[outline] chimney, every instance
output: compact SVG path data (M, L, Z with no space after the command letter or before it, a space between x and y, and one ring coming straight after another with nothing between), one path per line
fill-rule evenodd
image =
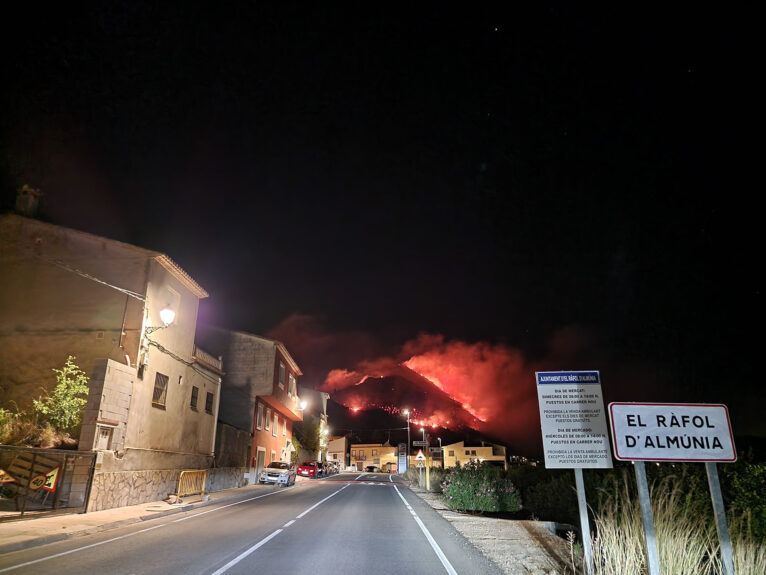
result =
M26 184L17 190L15 209L16 213L27 217L34 218L37 214L39 199L42 194L39 189L35 189Z

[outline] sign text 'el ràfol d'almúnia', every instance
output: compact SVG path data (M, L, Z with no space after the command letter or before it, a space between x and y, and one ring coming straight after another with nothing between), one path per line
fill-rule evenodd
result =
M610 403L609 408L612 430L612 440L616 458L620 460L652 461L734 462L737 458L727 409L725 405L715 404L615 403Z

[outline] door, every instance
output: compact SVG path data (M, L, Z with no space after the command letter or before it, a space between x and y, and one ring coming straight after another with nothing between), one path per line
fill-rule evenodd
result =
M265 450L259 448L257 452L256 467L255 483L257 483L259 477L265 466Z

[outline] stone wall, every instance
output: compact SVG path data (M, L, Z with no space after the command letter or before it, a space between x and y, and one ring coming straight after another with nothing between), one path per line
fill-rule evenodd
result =
M247 470L245 467L226 467L224 468L217 468L209 469L207 475L206 492L213 492L233 488L238 488L246 485L246 481L244 475Z
M89 503L87 511L96 511L156 501L163 500L176 491L180 470L147 470L145 471L108 472L97 472L94 476Z

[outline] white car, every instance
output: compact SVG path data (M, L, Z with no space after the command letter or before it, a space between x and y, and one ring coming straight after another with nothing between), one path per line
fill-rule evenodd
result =
M295 484L296 478L296 473L289 463L276 461L272 463L262 471L259 477L259 483L263 484L270 483L276 484L282 486L286 486Z

